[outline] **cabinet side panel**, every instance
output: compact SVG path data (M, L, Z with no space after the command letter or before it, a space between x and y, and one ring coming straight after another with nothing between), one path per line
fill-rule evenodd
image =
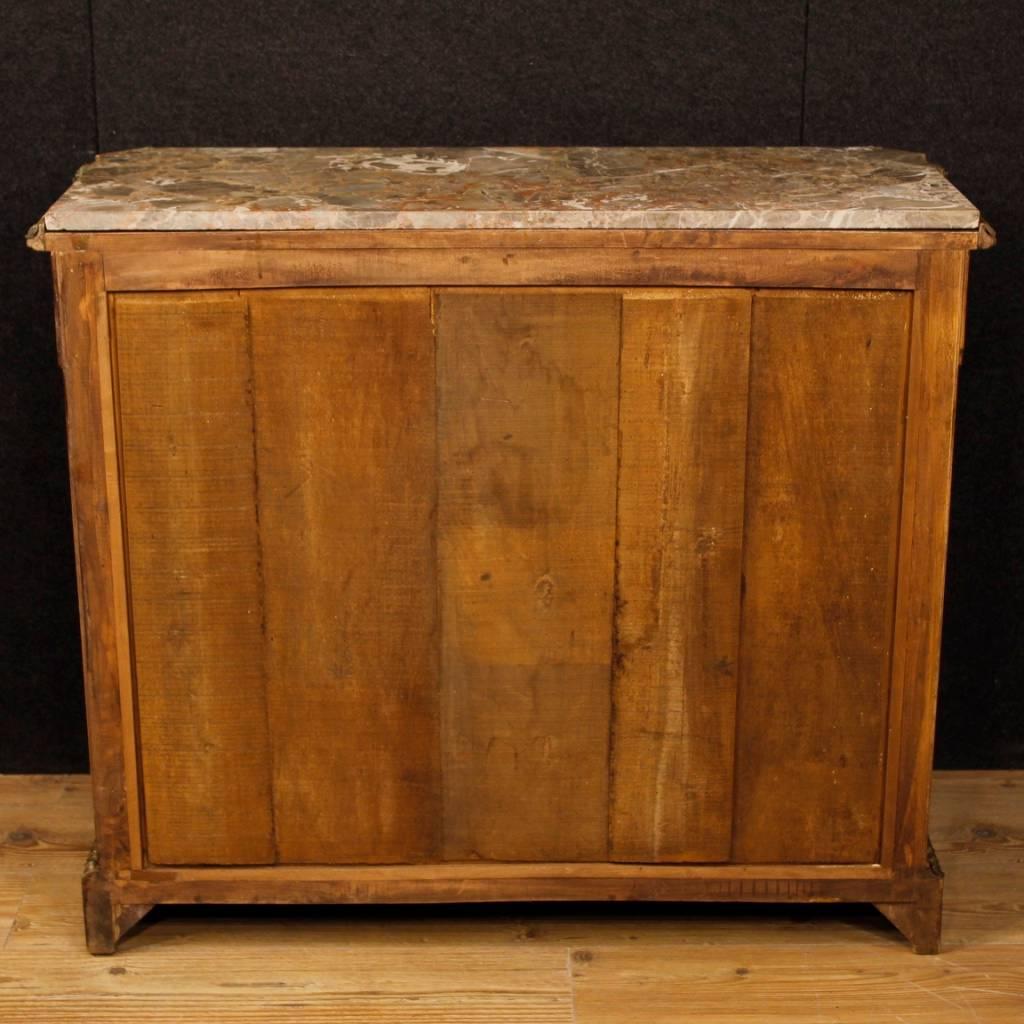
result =
M115 296L112 306L116 344L133 636L148 856L152 863L264 863L273 860L273 833L261 631L262 605L255 495L254 444L245 302L231 293Z
M439 854L440 796L434 513L436 498L434 348L428 290L336 290L254 293L250 298L263 569L266 586L267 665L279 861L286 863L382 863L431 859Z
M623 307L618 515L618 588L613 716L611 839L613 860L670 861L727 861L731 845L736 676L738 652L751 293L703 289L626 294Z
M439 545L442 603L442 632L445 856L449 859L561 861L607 859L608 750L617 444L617 399L620 295L582 290L547 293L496 290L454 291L437 295L440 472Z
M132 775L131 738L124 733L122 637L125 623L120 620L116 592L123 584L121 563L112 543L111 517L120 514L116 483L109 476L109 451L116 448L111 423L110 395L106 388L104 349L109 342L102 259L94 254L58 254L53 259L59 351L65 381L69 463L77 570L85 696L89 730L89 756L96 829L96 846L102 872L111 874L138 862L139 850L135 832L137 797Z
M907 445L893 675L895 692L892 734L896 752L890 774L889 810L893 831L895 865L928 870L928 810L931 782L944 589L958 365L963 344L967 278L966 253L923 253L915 301L908 401Z
M886 716L889 683L907 357L911 301L908 293L867 292L859 293L765 293L754 297L744 561L745 590L739 679L734 857L741 862L873 862L879 855Z

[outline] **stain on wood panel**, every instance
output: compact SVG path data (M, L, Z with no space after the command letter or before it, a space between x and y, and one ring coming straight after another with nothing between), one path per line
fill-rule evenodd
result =
M429 293L425 290L341 290L256 294L250 298L263 570L266 586L266 634L268 693L274 772L274 799L280 862L342 863L429 860L437 855L440 830L440 792L434 516L436 497L435 446L435 376Z
M440 477L439 556L442 603L442 733L445 752L444 852L447 859L530 860L604 860L607 856L607 782L617 443L617 401L620 295L585 291L451 290L437 294Z
M908 293L763 293L754 297L744 565L745 592L739 681L734 858L742 862L872 862L878 857L886 711L892 638L894 582L910 305Z
M751 293L702 289L627 293L624 299L621 381L621 444L618 503L617 659L614 688L611 830L612 859L661 862L728 860L731 845L736 676L737 672Z
M262 602L255 492L254 440L245 300L232 292L207 294L115 296L112 305L116 341L133 636L148 855L152 863L265 863L273 860L274 853L262 643Z

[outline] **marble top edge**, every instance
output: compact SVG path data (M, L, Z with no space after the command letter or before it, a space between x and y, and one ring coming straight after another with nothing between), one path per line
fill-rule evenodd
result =
M253 148L144 148L102 154L80 169L73 184L42 218L47 231L156 231L402 229L858 229L971 230L980 226L979 212L922 153L869 147L689 147Z

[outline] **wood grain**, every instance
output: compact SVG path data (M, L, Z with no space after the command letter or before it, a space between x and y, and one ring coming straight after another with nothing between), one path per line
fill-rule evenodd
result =
M442 633L445 858L449 859L528 860L601 860L607 855L607 780L617 433L617 397L620 303L617 293L472 291L440 291L437 301L440 478L438 519Z
M81 631L83 668L98 855L102 871L114 873L138 862L138 809L136 796L135 764L127 761L133 738L125 735L125 718L132 713L122 705L128 679L124 679L126 621L116 590L124 586L123 551L112 548L115 531L111 521L121 515L120 492L111 489L108 454L117 446L112 434L106 368L109 351L109 322L101 256L54 256L58 351L65 382L69 464Z
M914 287L917 271L917 253L911 250L719 249L608 248L576 249L537 248L298 250L206 250L155 252L112 252L104 256L107 287L115 291L309 287L318 286L463 286L467 285L622 286L707 286L899 289Z
M54 251L135 252L206 249L233 250L407 248L634 248L677 248L792 249L797 241L800 248L836 250L891 250L972 249L980 245L979 231L825 230L794 230L545 229L393 229L233 231L179 231L45 232L32 238L34 248Z
M867 880L886 883L893 882L894 873L879 865L814 865L811 872L806 865L772 864L721 864L705 865L683 864L632 864L612 862L504 862L466 861L400 865L287 865L235 867L149 867L127 873L124 878L128 882L154 883L185 882L235 883L279 882L284 885L315 882L346 884L364 881L379 883L420 881L427 883L502 880L535 880L550 876L567 885L577 880L594 881L628 881L633 879L703 881L714 883L741 883L749 888L804 881L810 876L818 880L847 882Z
M440 790L434 517L435 495L435 378L429 295L425 290L342 290L253 294L249 299L253 357L262 576L266 589L266 664L279 861L337 863L431 860L440 850Z
M691 948L683 956L653 958L648 951L628 948L578 950L571 957L577 1024L609 1024L641 1020L646 1024L673 1024L691 1020L709 1024L745 1024L749 1021L818 1024L825 1021L847 1024L877 1024L882 1021L940 1024L1005 1024L1018 1019L1024 994L1024 973L1006 952L984 948L960 951L954 960L903 956L890 947L862 946L812 950L789 947L766 952L762 945Z
M79 775L52 775L0 775L0 849L28 853L44 850L64 849L87 850L93 843L93 826L90 820L93 803L88 777Z
M153 863L262 863L274 860L269 744L262 646L262 593L256 496L255 446L245 299L234 292L209 294L114 296L111 307L115 333L139 733L141 741L148 856Z
M115 884L106 872L101 868L95 849L87 859L81 880L82 904L86 943L89 953L96 955L113 955L122 937L136 925L152 908L152 902L123 902Z
M822 294L758 294L753 313L742 631L738 709L734 858L740 861L870 862L879 858L885 721L888 698L910 298L898 293Z
M911 344L906 455L895 626L892 781L887 793L887 826L894 863L917 868L926 863L928 807L938 684L957 376L964 338L967 272L966 254L921 255L921 276L914 304L914 328Z
M1024 943L1024 772L971 772L935 772L929 831L945 867L943 943L945 947L973 943Z
M113 621L118 662L117 682L120 700L121 733L124 761L125 808L129 842L130 864L135 869L142 865L144 854L140 766L137 738L133 664L132 660L133 646L129 608L125 515L125 507L121 477L122 452L119 433L113 329L109 321L109 297L101 293L95 297L98 307L97 383L102 414L102 445L107 497L110 509L107 519L110 538L110 572L112 577ZM98 862L97 874L103 876L105 866ZM102 855L97 853L98 861L102 861Z
M158 972L147 970L146 952L137 959L123 954L114 965L100 959L62 971L60 977L74 977L74 991L66 992L38 954L13 953L3 959L10 978L0 991L0 1016L31 1022L175 1022L199 1020L309 1024L490 1024L497 1020L514 1024L572 1024L572 1000L565 951L556 947L508 946L478 949L438 944L426 948L410 944L365 949L316 940L301 942L279 930L259 951L247 945L190 948L172 940Z
M937 875L931 887L920 886L921 891L917 899L909 903L897 903L875 902L875 906L901 933L909 942L914 953L924 955L934 955L940 952L941 946L943 881L941 875Z
M466 877L434 878L429 870L391 877L372 876L370 867L350 869L358 874L345 878L340 867L317 878L290 880L272 873L260 878L175 877L164 880L148 877L117 882L115 889L119 904L257 904L476 903L549 901L566 902L665 901L769 903L845 902L886 904L916 902L917 887L912 879L815 877L808 871L800 878L715 878L712 864L704 876L689 876L669 871L677 865L648 865L652 873L561 876L550 864L542 875L513 872L486 878L467 871Z
M751 293L747 291L671 290L625 294L623 307L617 557L616 669L613 687L613 747L610 822L612 859L642 861L725 861L731 852L736 682L738 647Z

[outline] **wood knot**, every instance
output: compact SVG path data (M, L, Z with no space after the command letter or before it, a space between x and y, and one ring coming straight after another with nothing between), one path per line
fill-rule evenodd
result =
M716 547L718 531L714 528L705 530L701 530L698 535L695 547L696 553L700 555L710 554Z
M537 595L538 605L544 608L550 607L554 599L555 583L550 575L546 574L538 579L535 585L535 591Z
M577 963L589 963L594 959L592 951L585 950L577 950L572 953L572 960Z

